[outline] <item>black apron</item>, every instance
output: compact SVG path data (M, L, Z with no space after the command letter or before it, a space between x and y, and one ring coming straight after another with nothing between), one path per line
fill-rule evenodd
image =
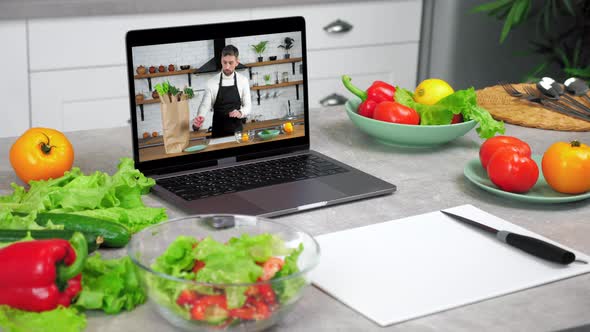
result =
M237 73L234 73L234 86L222 86L223 72L220 75L219 87L216 100L213 106L213 124L211 137L216 138L214 137L232 136L237 131L242 131L242 118L230 118L228 114L234 110L239 110L241 107L241 100L237 84Z

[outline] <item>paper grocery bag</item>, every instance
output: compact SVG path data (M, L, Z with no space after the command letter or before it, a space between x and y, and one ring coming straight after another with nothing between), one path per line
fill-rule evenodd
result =
M166 154L179 153L183 151L189 144L190 133L189 124L189 109L188 100L177 101L175 98L170 99L168 95L160 96L163 131L163 137L165 150Z

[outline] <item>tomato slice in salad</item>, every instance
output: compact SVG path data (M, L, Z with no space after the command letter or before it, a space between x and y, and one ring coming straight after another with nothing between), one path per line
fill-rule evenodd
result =
M203 268L205 267L205 263L204 262L199 260L195 260L195 262L194 266L192 270L195 274Z
M229 313L230 317L237 318L245 320L253 320L256 313L256 309L255 307L247 306L243 306L243 307L235 309L230 310Z
M275 293L270 284L264 284L256 286L258 287L258 293L260 296L264 301L266 303L270 306L272 306L276 304L276 298Z
M205 320L209 321L213 319L217 320L217 318L223 317L222 321L227 317L227 303L225 295L207 295L200 298L193 302L193 306L191 310L191 315L192 319L197 320Z
M271 312L267 304L262 301L258 300L254 298L251 298L250 305L254 306L256 312L253 317L256 320L262 320L267 319L271 316Z
M263 270L263 274L260 278L260 280L266 281L272 279L277 272L283 267L284 263L284 261L280 258L276 257L272 257L265 262L264 262L262 266Z
M179 295L176 301L177 305L183 306L192 305L198 298L199 297L197 293L193 291L186 289L185 288Z

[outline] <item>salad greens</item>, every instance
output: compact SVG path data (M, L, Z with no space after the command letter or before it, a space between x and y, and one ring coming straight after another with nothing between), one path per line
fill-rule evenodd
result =
M59 178L39 181L31 181L28 192L24 187L11 183L14 193L4 196L0 196L0 229L39 229L43 228L34 222L37 213L41 212L64 213L71 213L90 216L104 220L116 221L128 227L132 232L136 232L147 226L167 219L164 208L145 207L140 196L147 194L155 183L153 179L144 176L139 170L135 169L133 160L129 158L121 158L117 172L111 176L106 173L98 171L93 174L85 175L76 166ZM59 228L51 224L50 228Z
M82 289L75 303L77 307L85 309L98 309L103 311L108 314L115 314L120 312L124 309L129 311L146 301L146 295L145 291L141 286L137 269L128 256L107 260L102 259L98 252L92 256L88 257L85 263L82 273Z
M36 213L28 214L23 216L12 213L10 209L6 208L0 208L0 229L16 229L14 230L23 229L33 230L38 229L63 229L63 225L54 225L50 222L44 227L38 225L35 221Z
M294 278L281 283L276 284L276 292L279 297L279 301L282 303L286 302L291 298L295 296L305 284L305 281L301 278ZM304 248L301 243L300 246L289 255L285 259L285 263L281 270L279 270L275 276L277 278L284 277L290 275L299 271L297 265L297 261Z
M439 125L450 124L454 114L462 114L465 121L474 120L478 122L479 126L476 130L481 138L489 138L498 133L502 134L505 132L504 123L493 119L489 112L483 108L477 105L477 97L474 88L456 91L452 94L442 99L434 105L427 105L418 103L414 101L412 92L400 87L396 87L395 100L399 103L416 110L419 114L421 120L420 125Z
M190 99L194 97L194 91L191 87L186 87L181 90L175 86L168 81L157 83L154 87L160 96L168 96L171 101L175 99L179 101L187 99Z
M286 256L283 268L277 273L273 279L290 275L298 272L297 260L303 249L302 244L296 249L288 249L282 240L275 235L265 234L254 236L244 234L240 237L232 238L225 244L216 241L209 236L200 241L188 236L179 236L151 266L154 271L180 278L199 282L217 284L245 284L258 282L263 274L263 263L276 256ZM158 291L160 300L165 299L171 308L177 307L175 301L180 293L179 284L159 277L152 286ZM277 290L280 300L283 304L294 297L305 284L305 280L300 277L283 280ZM246 303L248 286L229 286L225 288L228 309L240 308ZM212 287L194 287L197 292L204 294L217 294ZM197 272L193 272L196 262L205 263Z
M131 233L135 233L146 227L167 219L167 216L164 208L137 207L133 208L112 207L102 209L86 210L71 212L71 214L86 216L102 220L117 222L126 226Z
M38 313L19 310L4 305L0 305L0 330L7 332L36 332L47 331L47 327L50 326L56 331L65 332L78 332L83 330L87 324L86 317L78 312L75 308L69 308L59 307L53 310Z

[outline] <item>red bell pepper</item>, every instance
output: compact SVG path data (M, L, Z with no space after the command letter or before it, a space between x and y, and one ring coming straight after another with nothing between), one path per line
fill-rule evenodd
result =
M81 291L81 272L83 268L85 259L88 253L86 240L83 234L75 232L70 241L59 239L38 240L19 242L14 243L0 250L0 276L0 304L23 310L41 312L55 309L58 305L69 306L72 300Z
M394 101L395 97L395 87L383 81L374 81L367 91L364 91L353 85L349 76L343 74L342 81L345 87L352 93L359 97L363 101L359 106L357 112L361 115L369 117L372 117L373 112L378 104L384 101Z

